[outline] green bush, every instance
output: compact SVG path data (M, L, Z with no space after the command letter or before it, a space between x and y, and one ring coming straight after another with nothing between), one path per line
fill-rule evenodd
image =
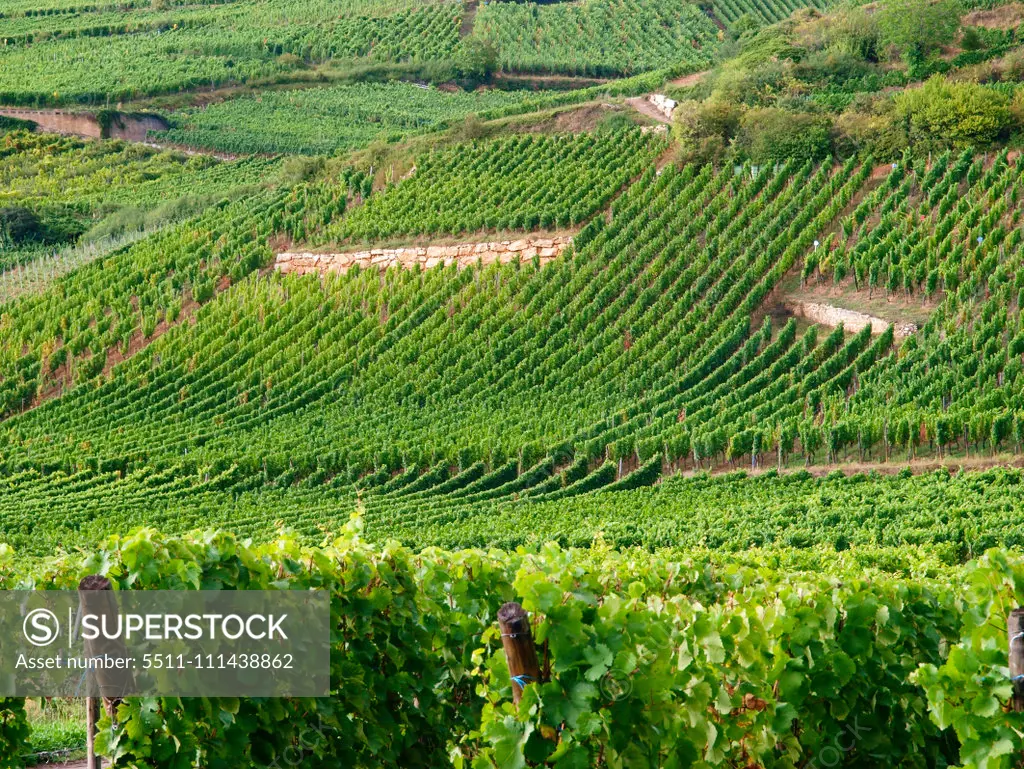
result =
M0 697L0 769L12 769L23 766L20 756L29 736L29 729L24 699Z
M962 48L966 51L975 51L984 48L984 43L978 30L976 27L968 27L963 32L960 43Z
M456 65L460 77L468 82L479 83L488 80L496 69L498 62L498 50L490 41L476 37L469 37L461 42L456 58Z
M720 159L736 134L742 115L742 110L737 104L728 101L714 100L699 102L692 99L678 103L673 115L674 124L673 129L684 151L692 160L707 161Z
M897 128L903 132L908 146L921 150L984 148L1009 135L1013 125L1009 98L1005 95L972 83L952 83L937 75L927 81L923 87L902 92L894 99L894 117Z
M880 35L877 14L868 13L862 8L851 8L843 10L838 10L828 17L830 21L824 29L824 46L832 50L847 52L865 61L877 61Z
M43 222L35 211L21 206L9 206L0 209L0 231L14 246L33 241L42 241L45 237L46 231Z
M821 160L830 155L832 151L830 124L826 118L805 113L795 113L776 108L758 108L747 111L741 120L736 140L737 147L752 160L758 163L781 162L788 159L807 160Z
M940 47L953 41L960 26L960 5L954 0L887 0L877 14L880 44L896 54L911 59L923 58Z
M610 112L601 118L596 127L596 133L613 133L617 131L634 128L636 124L628 113L623 111L617 111L615 112Z
M0 115L0 133L3 133L24 130L29 131L34 131L37 124L32 121L26 120Z
M870 99L855 100L853 105L836 118L834 123L833 144L837 155L844 157L859 153L869 154L879 162L890 162L900 158L905 148L905 138L903 132L896 129L892 114L892 99Z

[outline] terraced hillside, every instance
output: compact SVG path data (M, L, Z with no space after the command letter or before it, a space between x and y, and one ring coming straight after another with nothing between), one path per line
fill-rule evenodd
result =
M716 46L716 28L708 16L694 4L683 0L587 0L579 3L544 4L509 2L485 3L476 16L474 33L495 45L500 52L500 62L503 69L515 72L562 72L577 75L625 75L666 66L683 61L695 71L706 67Z
M4 9L3 46L0 50L0 104L86 103L104 105L116 100L259 80L306 80L305 62L361 60L365 63L393 63L414 60L441 60L452 57L458 44L462 5L455 2L378 2L374 0L335 0L327 3L304 0L254 0L125 8L115 4L53 6L45 1Z
M448 92L413 84L412 83L357 84L268 92L257 96L241 97L205 107L178 111L173 114L176 127L153 135L153 140L214 149L225 152L285 152L315 155L365 147L383 135L391 139L440 130L472 114L517 105L537 94L498 91Z
M1014 769L1024 752L1024 669L1013 660L1024 596L1024 300L1023 5L962 6L949 0L891 0L826 8L820 0L576 0L538 3L497 0L99 0L0 0L0 102L42 122L0 117L0 585L22 609L91 575L126 590L321 590L330 596L326 697L128 697L104 702L92 747L118 769L318 769L907 768ZM36 703L12 695L0 669L0 769L74 757L87 728L77 681ZM268 654L246 655L237 680L278 676ZM139 143L45 135L38 125L107 137L114 125ZM532 645L538 664L519 671L505 649ZM0 613L0 626L25 635L25 619Z
M0 301L38 292L56 276L64 274L109 251L121 247L169 223L183 219L212 204L245 195L279 175L280 162L274 159L244 158L235 162L221 162L209 157L187 155L119 141L92 142L19 130L0 135L0 266Z
M372 523L414 542L472 540L495 515L528 518L568 497L627 512L610 498L659 481L666 472L731 466L764 467L1013 451L1024 437L1019 381L1024 344L1018 308L1020 241L1015 201L1023 168L1018 160L960 155L899 163L880 180L869 162L787 164L755 174L689 166L605 174L583 216L572 217L559 192L587 186L575 165L584 157L631 158L639 170L660 150L658 140L636 134L488 142L469 152L422 158L414 175L347 211L335 185L267 196L260 207L223 208L131 249L7 310L5 402L10 413L65 387L64 396L5 420L0 446L13 485L1 523L7 537L41 549L73 541L98 534L115 508L130 520L188 529L196 520L186 507L256 535L271 536L268 520L290 520L311 535L345 519L358 498ZM257 273L273 256L259 241L278 231L293 240L431 232L448 190L490 188L500 192L467 222L441 224L442 232L580 222L636 173L639 178L613 203L611 218L589 218L569 252L543 267L527 262L472 268L355 270L321 279ZM843 281L930 309L929 322L911 338L816 327L763 315L763 305L789 273L810 283ZM493 167L488 152L504 158L508 193L462 169ZM154 337L158 325L168 332L107 373L113 355ZM152 291L128 302L119 298L146 273L155 276ZM203 303L192 324L175 323L185 301ZM468 516L483 528L446 525ZM664 542L658 535L637 533L638 542ZM102 316L94 296L109 297Z

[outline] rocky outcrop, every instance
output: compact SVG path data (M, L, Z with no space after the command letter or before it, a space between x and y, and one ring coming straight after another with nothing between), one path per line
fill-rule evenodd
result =
M274 268L281 272L298 274L344 272L352 267L386 269L393 266L411 268L417 265L427 269L440 265L449 266L454 264L462 268L481 263L508 263L516 260L529 261L536 257L542 265L554 259L572 243L572 236L555 236L551 237L528 237L524 239L450 245L412 246L387 249L382 248L348 253L304 253L286 252L277 255Z
M890 325L888 321L859 312L841 308L830 305L811 302L797 301L788 304L788 309L795 315L826 326L834 327L842 323L846 331L859 332L870 325L872 334L879 334L888 329ZM907 327L900 330L905 332Z

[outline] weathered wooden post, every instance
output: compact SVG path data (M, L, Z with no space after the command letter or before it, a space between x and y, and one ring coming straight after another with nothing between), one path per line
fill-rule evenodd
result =
M99 705L101 700L107 713L113 720L117 706L125 694L130 693L135 683L131 670L99 667L89 672L97 686L99 697L89 696L87 700L87 760L89 769L102 769L102 758L95 755L94 744L99 716ZM116 599L109 579L98 575L91 575L82 579L79 585L80 615L88 614L107 618L107 627L116 627L118 611ZM122 659L127 657L127 649L122 639L113 640L100 638L93 640L85 640L84 654L87 659L110 656Z
M1018 608L1011 611L1008 621L1008 631L1009 645L1008 649L1009 665L1009 671L1013 687L1013 691L1011 703L1014 712L1024 712L1024 608Z
M87 765L88 769L102 769L102 758L96 755L95 750L95 739L97 732L97 724L99 717L99 698L90 696L86 700L87 751Z
M518 602L507 602L499 609L497 617L510 677L513 683L512 687L514 704L519 704L525 684L541 682L541 674L528 614Z

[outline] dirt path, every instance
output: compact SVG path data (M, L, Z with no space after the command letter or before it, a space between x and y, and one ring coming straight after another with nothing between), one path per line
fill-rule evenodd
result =
M671 120L651 103L646 96L639 96L625 99L626 103L638 112L660 123L667 125L671 125Z
M465 38L472 34L476 14L478 10L478 0L467 0L465 5L464 12L460 29L460 38Z
M887 476L896 475L908 468L915 475L926 474L945 467L951 472L975 472L1000 467L1024 468L1024 457L1004 453L995 456L977 455L969 457L959 456L938 458L934 456L920 457L910 460L891 459L887 462L853 461L830 464L798 465L783 466L783 475L806 471L815 477L824 477L833 472L840 471L847 475L875 472ZM700 470L688 468L676 474L684 477L691 477L704 472L714 475L729 474L743 469L752 478L778 469L773 456L765 454L760 466L752 469L749 464L739 463L735 465L728 462L716 464L713 468ZM663 477L669 477L674 473L670 472Z
M251 156L245 155L220 152L199 147L169 143L164 143L148 141L138 142L144 146L163 151L167 150L181 153L188 156L206 156L223 161L232 161ZM263 157L271 157L271 154L264 154Z
M706 70L697 72L669 81L668 85L681 88L691 87L699 83L701 79L711 71L709 70Z
M727 26L718 18L713 9L709 7L706 9L706 13L713 23L717 26L720 31L725 32L727 31Z
M493 81L499 83L515 84L534 83L541 87L572 89L580 89L610 82L608 78L578 76L554 74L538 74L511 72L501 72L493 75Z

